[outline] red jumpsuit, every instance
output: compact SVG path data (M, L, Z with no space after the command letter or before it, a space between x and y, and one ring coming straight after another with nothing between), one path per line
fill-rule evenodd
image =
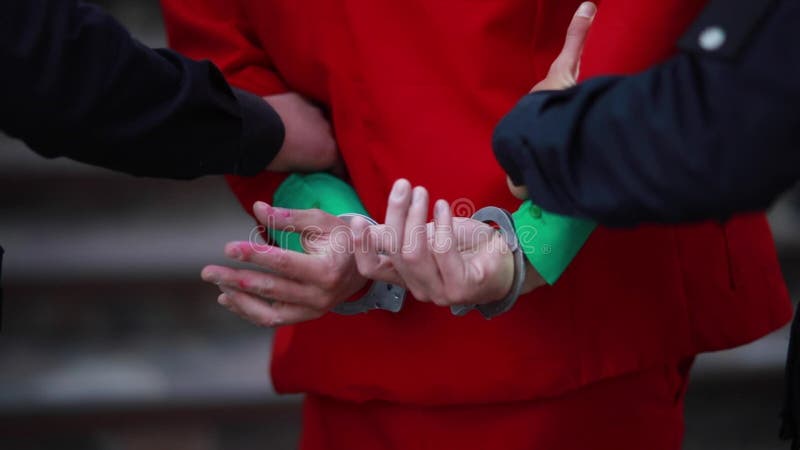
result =
M277 331L271 370L278 392L307 392L302 448L378 449L385 448L480 449L679 449L682 432L682 400L690 358L701 352L734 347L762 336L790 320L790 306L765 217L755 213L726 222L673 227L647 226L631 230L598 229L556 285L522 297L511 312L489 322L474 314L458 319L449 310L409 300L401 314L377 312L351 317L330 314L322 319ZM494 124L544 74L563 43L565 29L580 0L162 0L172 46L190 56L214 60L234 84L262 95L296 90L327 108L354 186L373 217L382 218L391 183L400 176L430 189L430 197L516 209L489 145ZM704 4L702 0L603 0L585 51L581 76L636 72L663 59L674 51L674 43ZM268 200L283 176L267 173L252 179L230 179L231 185L246 209L256 200Z

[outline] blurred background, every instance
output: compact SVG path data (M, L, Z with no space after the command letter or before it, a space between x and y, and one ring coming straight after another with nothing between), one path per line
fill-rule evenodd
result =
M216 289L199 282L199 272L204 263L223 262L221 251L225 241L247 238L253 225L219 177L185 183L132 178L62 160L46 161L0 134L0 242L6 249L3 280L6 291L4 327L0 340L0 450L42 449L77 450L296 449L300 415L300 397L275 395L270 385L267 371L272 333L243 322L216 304ZM696 364L688 395L686 449L766 450L789 448L777 439L782 389L782 371L788 337L786 328L744 348L702 356ZM786 278L795 299L800 291L800 202L796 194L783 199L770 214ZM147 44L160 47L166 44L157 0L107 0L100 2Z

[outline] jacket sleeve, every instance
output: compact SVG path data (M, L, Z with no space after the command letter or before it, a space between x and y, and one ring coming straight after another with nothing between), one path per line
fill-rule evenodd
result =
M257 43L247 16L240 0L161 0L169 43L172 48L193 58L210 60L219 67L227 80L233 85L257 95L262 96L288 92L288 88L273 65L269 54ZM228 176L227 181L245 210L250 211L254 201L270 201L279 185L287 178L287 174L264 171L254 177Z
M528 96L497 127L494 144L497 157L512 177L526 184L533 199L545 208L565 214L590 217L608 225L631 225L642 222L676 222L707 219L724 219L737 212L762 210L800 176L800 153L797 149L800 116L797 107L800 96L800 59L795 49L799 41L794 31L800 24L800 7L797 2L779 1L774 8L753 10L755 3L774 3L756 0L748 4L749 10L731 18L708 13L714 11L713 3L682 41L683 52L663 64L634 76L595 78L567 91L539 93ZM710 26L726 25L726 41L719 47L702 42L702 34Z
M36 151L48 157L66 156L80 161L137 175L177 178L191 178L208 174L234 173L251 176L263 170L281 147L284 130L279 117L262 99L242 91L231 89L217 69L209 62L196 62L168 50L153 50L139 43L116 21L97 7L70 0L9 0L0 4L0 56L5 64L0 77L0 126L12 136L23 139Z
M604 0L587 42L583 60L583 74L591 76L606 73L627 73L664 59L674 51L673 43L686 25L697 13L701 1L664 1ZM533 197L534 203L526 201L514 215L514 219L521 245L529 262L549 284L553 284L571 263L595 229L595 222L572 217L565 217L556 209L552 209L552 203L539 202L539 197ZM531 153L519 148L521 144L527 144L527 123L515 123L509 127L507 117L498 127L499 131L495 139L495 147L509 151L496 151L498 159L514 180L519 182L518 169L534 167L529 161ZM540 171L531 177L542 183L552 180ZM509 115L525 119L527 112L518 107Z

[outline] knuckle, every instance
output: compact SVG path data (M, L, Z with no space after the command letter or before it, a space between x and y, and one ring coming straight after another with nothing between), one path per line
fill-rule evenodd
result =
M481 266L477 266L473 272L473 280L475 284L480 285L484 283L487 279L487 271L485 267ZM463 290L463 286L459 288Z
M480 272L483 272L487 278L491 278L492 275L496 274L499 270L500 266L499 261L495 258L487 258L483 265L483 270Z
M426 302L431 302L432 300L428 294L423 290L422 290L414 288L410 289L413 296L413 297L419 301Z
M407 197L401 197L397 198L392 196L391 195L388 201L388 206L391 208L405 208L408 202L406 198Z
M447 306L447 300L441 297L432 297L430 300L433 304L440 307L444 307Z
M428 295L432 303L440 306L445 305L449 303L446 293L438 289L432 289Z
M442 297L440 301L441 305L442 306L446 306L457 305L461 303L460 298L450 293L447 294L443 296Z
M575 84L576 82L571 69L569 69L560 73L560 83L562 87L568 87Z
M412 249L407 249L401 252L401 260L405 263L410 265L414 265L422 262L421 253L420 253Z
M581 28L573 24L573 26L569 27L566 33L566 40L571 41L582 38L583 34L583 32Z
M379 263L375 263L371 261L364 259L356 259L356 269L360 275L369 278L379 273L381 267Z
M268 297L274 294L274 290L275 286L273 281L268 278L264 278L257 283L254 289L255 294L261 297Z
M332 309L338 304L338 300L334 294L330 293L326 293L319 297L319 308L318 309L326 311Z
M373 266L365 265L367 264L358 263L356 266L358 272L362 277L371 278L375 276L377 272L377 268Z
M285 273L289 267L289 257L287 251L282 250L277 253L275 258L275 262L274 267L278 272Z
M340 274L332 270L330 271L326 271L326 273L321 274L319 279L318 286L326 291L330 291L336 288L339 284L341 278Z
M264 316L262 315L251 319L252 322L258 326L268 328L273 327L275 323L275 321L272 317Z
M316 208L308 210L309 218L313 220L321 219L322 218L327 216L327 213L322 210L318 208Z
M461 285L457 285L452 287L446 291L446 298L450 305L459 305L463 304L467 302L467 298L466 291Z

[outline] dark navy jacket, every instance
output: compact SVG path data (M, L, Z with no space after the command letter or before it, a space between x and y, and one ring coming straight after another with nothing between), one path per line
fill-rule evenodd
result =
M253 175L263 170L281 147L284 130L279 117L261 98L230 88L219 71L210 62L195 62L168 50L153 50L135 41L122 26L98 7L71 0L3 0L0 5L0 130L24 141L35 151L47 157L63 156L135 175L174 178L191 178L211 174Z
M800 0L714 0L679 43L682 53L662 65L635 76L592 79L566 91L537 93L527 96L498 125L493 141L496 157L516 185L525 185L533 202L553 212L588 217L607 225L628 226L643 222L679 222L708 219L723 220L738 212L766 209L777 196L800 180ZM800 309L793 321L786 368L786 390L781 437L792 440L791 449L800 450Z
M213 174L254 175L263 170L279 151L284 137L284 128L279 116L261 98L229 87L220 72L210 62L195 62L168 50L153 50L135 41L120 24L97 7L70 0L1 0L0 8L0 130L24 141L35 151L47 157L65 157L135 175L184 179ZM0 247L0 265L3 252Z
M527 96L499 123L494 136L495 155L515 183L526 185L532 200L543 208L558 213L592 218L606 225L627 226L642 222L678 222L713 218L723 219L736 212L765 209L776 196L794 184L800 175L800 4L796 0L715 0L680 41L681 53L662 65L635 76L592 79L566 91L537 93Z

